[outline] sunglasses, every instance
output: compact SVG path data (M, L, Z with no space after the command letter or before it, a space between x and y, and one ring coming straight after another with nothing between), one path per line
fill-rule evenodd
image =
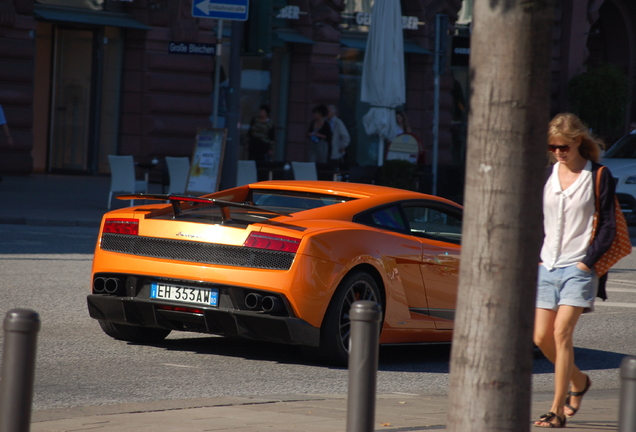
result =
M570 145L550 145L552 144L548 145L548 150L553 153L557 151L555 150L559 150L563 153L566 153L570 151Z

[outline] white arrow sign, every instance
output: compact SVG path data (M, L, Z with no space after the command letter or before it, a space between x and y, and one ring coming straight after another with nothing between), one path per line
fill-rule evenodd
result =
M202 17L235 20L247 20L248 12L248 0L204 0L198 1L194 0L193 4L192 15L195 17Z
M208 0L204 0L200 2L195 4L195 7L200 10L200 11L206 15L209 15L210 10L209 5L210 7L210 1Z

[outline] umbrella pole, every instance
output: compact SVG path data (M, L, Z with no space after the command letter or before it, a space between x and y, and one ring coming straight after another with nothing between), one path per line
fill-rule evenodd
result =
M384 138L380 135L378 135L379 139L378 148L378 165L380 168L383 164L384 156Z

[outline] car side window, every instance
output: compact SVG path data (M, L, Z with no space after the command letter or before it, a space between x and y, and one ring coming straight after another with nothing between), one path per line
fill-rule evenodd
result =
M356 222L389 230L407 232L406 224L402 213L398 204L386 207L378 208L357 216L353 219Z
M403 209L409 225L410 234L414 236L457 244L461 243L462 220L461 219L461 211L450 208L446 209L435 205L406 204Z
M405 230L406 228L403 218L398 206L392 206L375 212L371 214L374 225L386 228L398 230Z

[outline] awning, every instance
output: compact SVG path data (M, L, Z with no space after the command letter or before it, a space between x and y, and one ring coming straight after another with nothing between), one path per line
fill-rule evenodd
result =
M37 19L54 22L63 23L73 23L100 26L107 26L129 28L146 30L150 30L151 28L140 22L134 19L129 14L98 11L93 11L60 7L38 5L34 5L34 14Z
M367 41L365 37L347 36L342 36L340 40L342 46L344 46L360 50L366 50L366 45ZM432 54L430 51L423 48L413 41L408 39L404 39L404 53L421 54Z
M291 29L279 29L274 31L274 34L279 38L285 42L293 43L306 44L315 44L315 42L308 38L302 35L296 31Z

